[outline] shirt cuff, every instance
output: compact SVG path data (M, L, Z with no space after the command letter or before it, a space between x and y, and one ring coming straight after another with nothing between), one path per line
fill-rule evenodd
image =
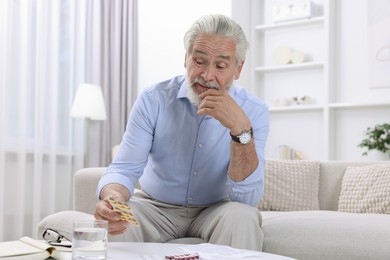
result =
M111 184L120 184L126 187L129 191L132 197L134 193L134 186L130 181L129 183L129 178L119 173L112 173L112 172L108 174L104 174L101 178L98 184L96 192L96 196L99 200L100 193L101 191L106 185Z
M237 181L239 182L233 181L228 175L227 178L226 183L229 197L232 201L236 201L253 206L257 205L263 196L264 192L264 184L260 168L258 167L252 174L242 181Z

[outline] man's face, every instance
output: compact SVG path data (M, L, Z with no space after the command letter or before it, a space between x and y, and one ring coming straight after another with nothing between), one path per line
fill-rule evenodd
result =
M188 97L194 105L198 106L200 102L198 95L210 88L221 89L229 89L232 84L233 80L239 78L243 62L237 66L236 57L236 47L235 40L213 35L204 35L197 38L194 43L193 48L186 55L185 62L185 66L187 70L187 78L189 83L188 90Z

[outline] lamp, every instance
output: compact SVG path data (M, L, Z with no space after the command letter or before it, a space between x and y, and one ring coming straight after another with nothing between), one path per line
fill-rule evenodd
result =
M88 162L89 151L88 140L90 136L89 129L89 120L106 120L106 113L104 101L101 87L98 85L88 84L84 83L79 85L70 113L71 117L77 118L81 118L86 119L84 127L84 165L89 167Z
M101 87L97 85L89 84L84 84L86 83L80 85L77 91L73 104L71 111L71 116L77 118L88 118L92 120L106 120L106 114L104 101Z

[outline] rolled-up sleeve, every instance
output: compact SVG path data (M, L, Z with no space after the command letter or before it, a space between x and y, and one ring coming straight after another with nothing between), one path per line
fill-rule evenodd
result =
M253 173L245 179L241 181L236 182L231 179L228 174L226 184L229 197L232 201L236 201L247 204L253 206L257 205L263 197L264 193L264 183L265 161L265 146L269 131L269 119L268 108L264 103L260 108L256 109L260 113L249 113L252 124L254 141L257 155L259 162L257 167Z

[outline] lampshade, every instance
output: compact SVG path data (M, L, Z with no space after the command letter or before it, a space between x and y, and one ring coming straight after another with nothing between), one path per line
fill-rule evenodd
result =
M89 84L80 84L75 97L72 107L70 116L77 118L88 118L92 120L106 120L106 114L104 101L101 87L97 85Z

